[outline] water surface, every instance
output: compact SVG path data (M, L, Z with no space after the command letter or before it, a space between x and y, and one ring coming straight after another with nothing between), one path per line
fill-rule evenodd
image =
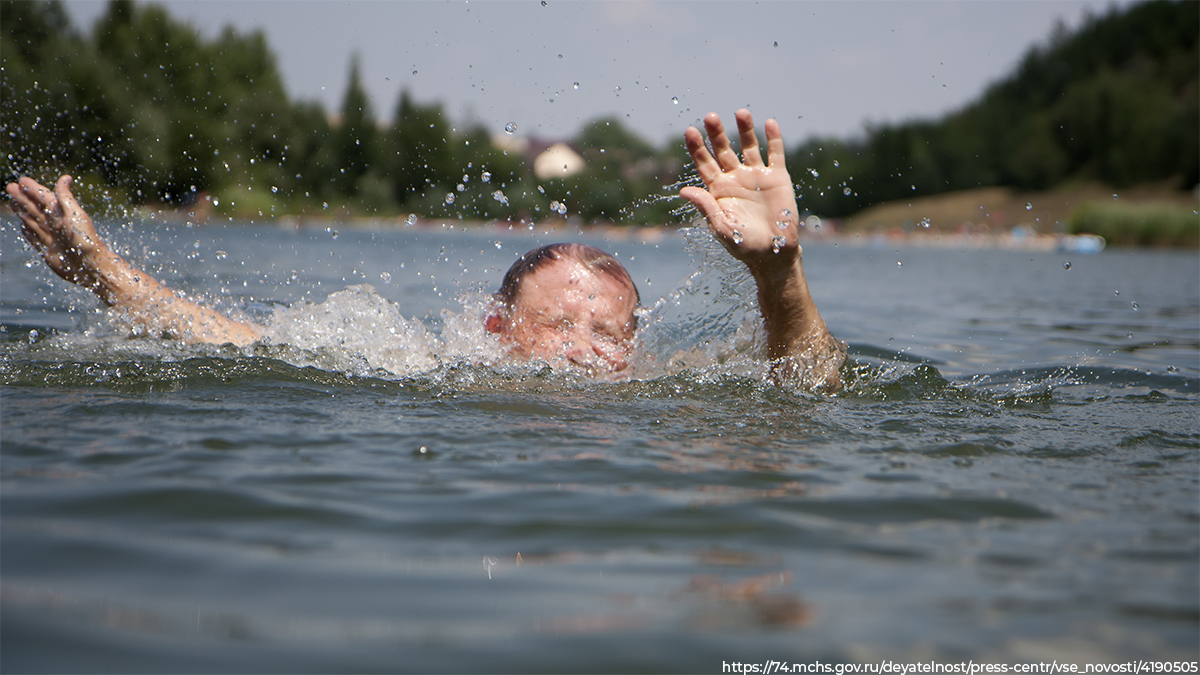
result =
M835 397L770 386L756 351L752 286L702 237L639 238L505 229L378 230L227 225L198 229L113 226L116 245L177 289L277 326L273 341L244 350L125 339L82 290L70 289L34 264L10 221L3 232L0 364L3 429L0 474L0 645L9 671L720 671L723 662L929 660L1064 661L1195 660L1200 649L1200 421L1200 260L1194 251L1120 250L1089 256L1033 252L904 248L884 242L805 243L805 259L812 290L832 331L850 344L849 389ZM514 258L534 245L581 240L617 253L639 285L646 311L636 378L600 383L576 372L506 361L478 326L482 303Z

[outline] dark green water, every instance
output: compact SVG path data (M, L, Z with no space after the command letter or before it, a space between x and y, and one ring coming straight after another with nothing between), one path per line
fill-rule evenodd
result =
M810 283L832 331L851 345L850 389L834 398L768 386L752 350L744 281L682 239L611 241L564 233L293 231L233 226L163 232L126 227L113 234L130 256L188 292L281 324L275 341L245 351L123 339L93 310L94 302L33 266L8 225L1 264L0 663L6 671L589 671L721 672L723 661L1089 661L1196 660L1200 643L1200 259L1194 251L1111 250L1095 255L805 244ZM474 299L493 288L512 258L537 244L564 239L588 241L620 254L649 309L638 378L616 383L499 359L475 326ZM373 290L327 295L366 282Z

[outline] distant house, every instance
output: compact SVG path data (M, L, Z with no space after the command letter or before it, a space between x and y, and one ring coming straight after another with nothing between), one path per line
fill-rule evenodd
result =
M569 177L580 173L585 169L586 163L581 155L564 142L555 142L537 155L533 161L533 170L538 179L544 180Z

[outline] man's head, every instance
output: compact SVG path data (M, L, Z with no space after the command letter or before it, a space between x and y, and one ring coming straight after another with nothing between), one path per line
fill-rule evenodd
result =
M511 345L513 353L529 358L564 359L590 369L615 372L626 369L637 321L634 311L639 301L637 289L625 268L612 256L596 248L580 244L554 244L529 251L511 266L495 296L500 306L498 313L487 319L487 329L500 336L501 341Z

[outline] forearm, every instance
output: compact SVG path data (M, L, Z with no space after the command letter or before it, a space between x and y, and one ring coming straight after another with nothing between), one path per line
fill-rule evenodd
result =
M211 309L200 306L179 296L148 274L134 267L106 246L92 254L89 266L90 276L81 283L96 293L100 300L127 318L137 327L156 334L162 334L189 342L220 344L232 343L242 346L252 343L261 337L261 331L251 324L235 321Z
M761 267L751 270L756 282L760 309L766 333L766 351L778 379L798 382L808 389L826 391L835 391L841 388L840 367L845 357L845 346L830 333L810 294L803 269L802 257L798 250L793 250L792 260L783 260L769 267ZM779 254L787 256L787 250Z

